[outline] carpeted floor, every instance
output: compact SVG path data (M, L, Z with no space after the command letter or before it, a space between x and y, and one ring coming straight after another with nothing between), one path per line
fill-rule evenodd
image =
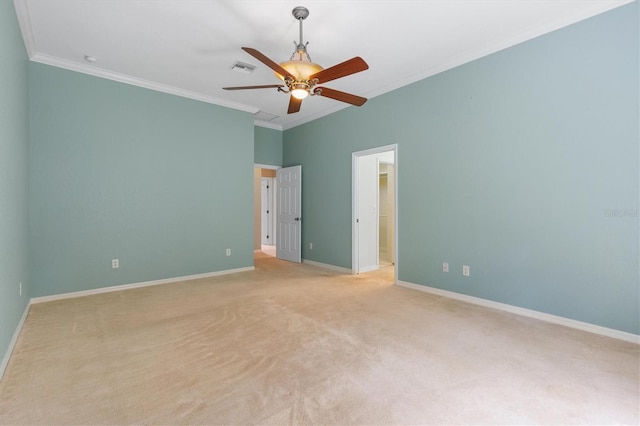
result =
M261 255L256 261L256 271L33 305L0 387L0 424L471 424L639 424L639 346L632 344L390 285L391 275L385 271L357 276L343 275L307 265L297 265Z

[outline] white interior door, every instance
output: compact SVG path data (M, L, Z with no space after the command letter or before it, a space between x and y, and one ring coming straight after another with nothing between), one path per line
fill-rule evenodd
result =
M357 192L357 202L356 223L358 235L358 260L357 258L358 273L366 272L378 269L379 261L379 195L378 158L376 154L358 157L357 170L358 179Z
M293 167L282 168L277 170L277 232L276 253L278 258L300 263L301 261L301 166L291 166Z

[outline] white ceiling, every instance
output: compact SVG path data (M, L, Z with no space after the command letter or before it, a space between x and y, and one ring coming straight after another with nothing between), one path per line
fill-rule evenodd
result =
M299 113L287 115L288 96L273 89L226 91L221 87L251 85L275 84L279 82L270 69L242 50L243 46L255 48L276 62L288 61L298 38L298 23L291 14L293 7L303 5L309 9L310 15L304 22L304 42L309 41L308 50L312 60L326 68L356 56L361 56L369 65L369 70L327 83L328 87L371 98L442 71L625 4L631 0L419 0L399 1L237 0L229 1L197 0L14 0L18 17L29 56L35 61L242 110L257 114L255 124L278 129L287 129L350 106L328 98L314 97L305 99ZM248 76L230 69L236 61L257 65L256 70ZM87 54L99 60L91 64L84 59Z

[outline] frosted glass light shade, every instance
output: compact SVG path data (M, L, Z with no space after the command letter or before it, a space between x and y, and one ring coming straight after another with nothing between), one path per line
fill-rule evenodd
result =
M308 77L324 69L319 65L315 63L309 61L301 60L291 60L279 64L281 67L288 71L296 77L296 80L308 80ZM277 73L275 74L279 79L284 80L284 77Z
M307 97L309 94L308 90L300 88L298 89L294 89L291 91L291 95L296 98L301 100Z

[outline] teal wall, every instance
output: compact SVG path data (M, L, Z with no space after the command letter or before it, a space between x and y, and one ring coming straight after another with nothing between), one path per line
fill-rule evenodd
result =
M28 115L28 81L27 76L28 60L18 25L13 2L3 0L0 4L0 362L4 357L12 337L29 300L28 249L28 154L29 150ZM19 296L19 282L23 283L23 295Z
M256 126L254 130L254 135L255 139L254 144L254 160L255 164L278 166L282 166L283 135L282 131Z
M399 279L587 322L636 334L640 334L639 295L639 55L638 6L636 2L483 58L370 100L363 108L350 108L284 132L284 166L301 164L303 172L303 258L343 267L351 268L351 152L398 142L399 226ZM470 265L471 277L462 277L462 265ZM441 273L441 262L449 262L451 273Z
M253 118L250 114L39 64L30 65L31 139L30 162L30 253L33 296L41 296L253 266L253 231L251 226L253 214ZM114 257L120 260L120 269L111 269L111 261ZM225 248L232 248L232 257L225 257Z

